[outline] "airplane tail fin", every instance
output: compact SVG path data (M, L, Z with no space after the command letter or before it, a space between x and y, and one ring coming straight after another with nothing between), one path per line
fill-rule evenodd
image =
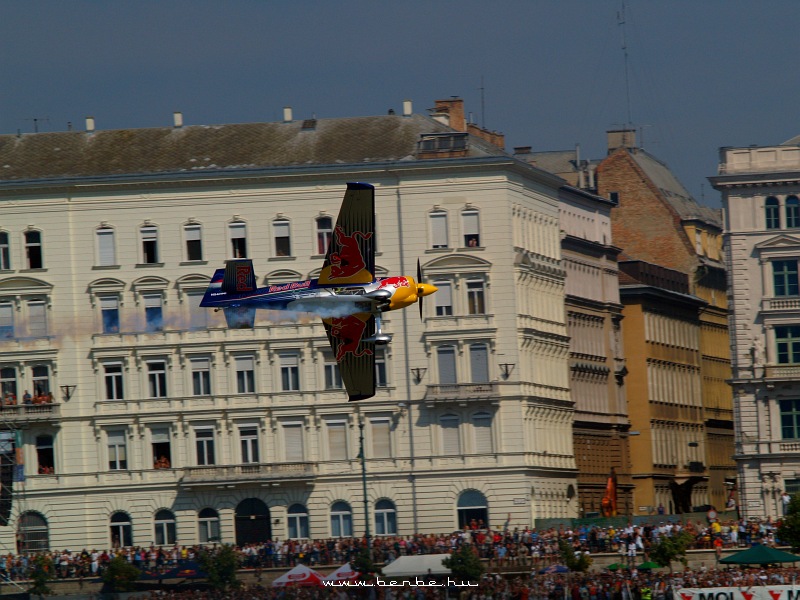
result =
M251 259L234 259L226 261L226 265L224 271L224 277L222 282L221 291L229 293L236 293L251 292L256 290L256 280Z

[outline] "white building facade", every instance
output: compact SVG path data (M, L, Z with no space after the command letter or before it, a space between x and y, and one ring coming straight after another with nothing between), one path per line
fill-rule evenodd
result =
M15 482L9 526L0 528L0 545L23 550L208 542L247 543L273 538L359 536L365 531L365 503L372 534L451 531L474 519L489 525L533 526L538 518L576 516L577 505L564 300L564 272L560 264L557 178L514 159L485 143L406 110L404 115L263 124L104 131L0 136L0 207L0 384L6 400L1 417L4 430L18 432L25 480ZM211 274L229 257L252 257L260 285L315 277L318 272L347 181L366 181L376 186L378 273L413 274L419 257L425 278L440 288L425 304L422 321L414 309L386 315L385 329L395 337L378 358L379 393L370 400L348 404L321 322L310 316L259 312L254 330L226 329L221 315L197 306ZM360 436L362 432L367 474L367 503L361 489Z
M743 517L776 517L782 515L781 493L785 490L791 494L800 491L800 345L800 290L798 286L798 263L800 251L800 140L796 138L782 145L769 147L721 148L718 176L710 178L715 188L721 192L725 211L725 229L731 315L730 332L732 351L736 454L740 511Z

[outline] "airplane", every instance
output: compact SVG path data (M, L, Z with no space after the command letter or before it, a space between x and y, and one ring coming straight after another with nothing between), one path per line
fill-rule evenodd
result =
M233 259L225 261L225 268L216 270L200 305L223 311L229 328L253 328L256 309L264 309L315 313L321 318L350 401L366 399L375 395L375 349L391 342L391 336L380 329L382 312L405 308L417 302L422 317L422 298L436 292L436 286L421 282L421 268L418 260L416 276L375 277L375 236L374 187L366 183L348 183L341 207L320 275L317 279L257 287L252 259Z

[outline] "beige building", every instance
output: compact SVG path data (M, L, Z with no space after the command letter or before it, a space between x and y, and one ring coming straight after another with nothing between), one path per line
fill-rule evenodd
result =
M558 178L518 161L484 140L412 111L408 101L400 114L362 118L294 120L288 108L283 122L211 126L182 126L135 130L101 131L88 119L86 131L0 136L0 332L0 383L4 395L17 398L1 412L6 430L20 431L25 480L15 483L9 527L0 528L1 547L23 549L190 543L218 540L241 543L273 537L325 537L365 532L359 449L362 430L368 477L367 511L372 534L450 531L475 518L492 525L533 526L538 518L578 515L564 298L565 272L560 260ZM368 181L376 186L379 273L413 273L419 257L425 278L440 288L425 304L422 320L413 309L390 314L384 326L395 338L378 359L379 394L367 401L348 404L321 324L316 319L260 312L254 330L228 330L219 315L197 307L211 273L229 257L251 256L261 285L316 276L347 181Z

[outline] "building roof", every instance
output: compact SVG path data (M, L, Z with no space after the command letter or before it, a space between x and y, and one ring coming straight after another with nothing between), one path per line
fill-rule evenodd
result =
M665 199L676 211L682 220L699 220L716 227L722 230L722 218L719 210L700 205L696 201L665 164L642 149L635 149L630 151L631 156L649 179L659 190Z
M454 132L450 128L426 116L413 114L409 116L391 115L380 116L302 120L286 122L232 124L210 126L202 125L175 127L0 135L0 182L40 180L87 177L249 169L416 160L417 144L422 134ZM508 156L503 150L474 136L470 136L465 157Z

